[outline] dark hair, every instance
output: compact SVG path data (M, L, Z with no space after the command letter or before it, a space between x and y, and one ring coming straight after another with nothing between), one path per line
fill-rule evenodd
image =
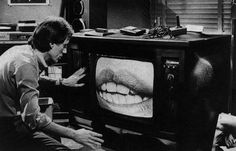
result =
M45 20L38 25L34 31L33 35L29 38L28 43L28 44L32 46L32 48L37 49L42 52L46 52L50 50L50 43L53 43L58 44L63 43L66 39L71 37L74 32L71 26L64 18L60 17L54 17L52 16L45 19Z

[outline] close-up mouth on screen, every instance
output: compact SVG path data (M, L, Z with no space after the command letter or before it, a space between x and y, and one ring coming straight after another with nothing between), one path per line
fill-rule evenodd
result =
M98 102L101 108L120 114L135 117L149 118L153 117L153 92L154 70L153 63L147 62L128 59L122 59L102 57L98 59L96 67L96 93Z

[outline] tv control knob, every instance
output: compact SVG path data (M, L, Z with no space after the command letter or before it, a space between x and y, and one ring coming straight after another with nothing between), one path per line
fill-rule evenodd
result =
M173 74L168 74L167 76L167 80L171 82L174 81L175 77Z

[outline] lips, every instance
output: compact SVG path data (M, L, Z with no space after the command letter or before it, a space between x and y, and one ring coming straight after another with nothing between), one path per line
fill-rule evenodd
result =
M126 70L119 70L115 72L112 70L108 68L109 69L103 69L96 77L96 84L97 88L102 89L102 84L110 82L113 82L121 86L127 87L130 91L130 92L137 93L141 95L150 96L152 96L153 92L153 87L146 84L145 83L144 81L138 79L138 77L137 77L128 71ZM109 90L109 87L108 88Z
M118 70L115 72L112 70L108 68L109 69L104 69L96 76L97 96L100 105L104 108L108 109L117 113L119 113L131 116L140 117L153 117L152 108L153 101L152 97L153 93L153 88L149 86L143 81L137 78L137 77L126 70Z

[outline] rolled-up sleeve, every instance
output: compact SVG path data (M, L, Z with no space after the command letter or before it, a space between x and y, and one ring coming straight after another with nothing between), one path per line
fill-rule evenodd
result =
M39 91L37 90L38 84L38 79L39 77L37 69L33 64L27 63L22 65L18 68L17 69L15 73L16 84L18 92L19 100L19 107L21 111L22 120L33 130L37 129L41 129L45 127L49 124L50 124L51 120L46 114L40 112L40 108L38 103Z

